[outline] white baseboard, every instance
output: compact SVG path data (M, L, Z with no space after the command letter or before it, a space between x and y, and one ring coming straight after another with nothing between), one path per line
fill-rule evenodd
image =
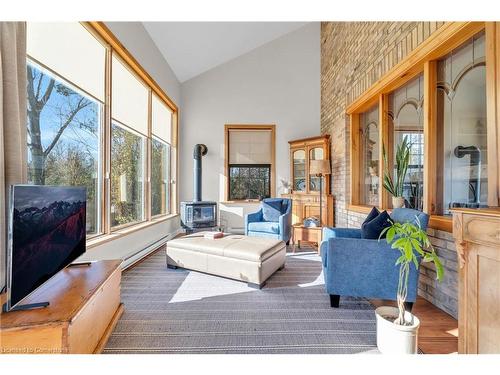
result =
M149 245L143 249L134 253L129 254L122 259L122 270L129 268L162 246L168 241L174 238L178 235L185 232L181 227L174 232L167 235L161 239Z

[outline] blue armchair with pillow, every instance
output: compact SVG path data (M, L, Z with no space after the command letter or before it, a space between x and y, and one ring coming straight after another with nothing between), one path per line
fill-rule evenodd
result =
M291 214L292 202L290 199L282 198L267 198L261 201L261 206L260 211L245 215L245 235L252 236L265 237L278 239L288 243L291 236Z
M396 300L399 274L399 267L394 264L401 254L383 239L378 240L378 235L387 222L388 215L385 211L380 213L372 211L362 229L340 228L323 228L323 240L321 244L321 251L326 290L330 297L331 307L339 307L340 296L362 297L372 299ZM417 217L423 230L427 229L429 216L422 212L406 208L395 208L389 218L395 222L403 223L408 222L416 223ZM406 306L409 311L416 300L417 292L419 271L412 264L410 271Z

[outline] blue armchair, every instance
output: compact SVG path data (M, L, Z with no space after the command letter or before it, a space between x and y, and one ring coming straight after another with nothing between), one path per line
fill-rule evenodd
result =
M248 214L245 217L245 235L249 236L253 236L273 238L281 240L288 244L291 236L291 214L292 202L290 199L282 198L267 198L262 201L260 210L254 213Z
M395 265L397 259L400 255L398 251L392 249L385 239L378 240L361 239L361 229L339 228L331 228L325 227L322 232L323 240L320 246L324 273L326 291L330 296L331 307L339 307L340 296L362 297L372 299L396 300L399 274L399 267ZM415 223L418 216L422 229L426 231L429 218L427 214L412 209L402 208L392 210L391 220L402 223L407 222ZM407 299L406 308L410 311L417 296L417 292L419 271L412 265L410 270Z

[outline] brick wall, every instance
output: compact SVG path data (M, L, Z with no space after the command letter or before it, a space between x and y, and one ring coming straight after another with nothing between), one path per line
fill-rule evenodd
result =
M330 133L332 141L332 192L336 200L336 225L340 227L359 227L366 216L347 209L350 191L349 120L345 113L347 106L428 37L444 23L440 22L323 22L321 26L321 133ZM435 271L430 267L422 267L419 289L419 294L453 316L457 318L457 266L454 245L450 234L446 232L429 230L434 245L445 264L445 280L439 284L435 281Z

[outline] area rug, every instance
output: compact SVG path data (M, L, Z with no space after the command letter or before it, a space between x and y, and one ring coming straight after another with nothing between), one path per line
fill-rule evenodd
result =
M286 267L272 276L262 290L252 289L244 283L192 271L167 269L164 252L160 250L122 274L122 299L125 309L105 348L104 353L244 353L264 354L279 353L327 354L376 353L376 332L374 311L370 303L362 299L341 299L340 309L330 308L328 296L325 291L320 257L313 251L305 251L298 253L287 252Z

